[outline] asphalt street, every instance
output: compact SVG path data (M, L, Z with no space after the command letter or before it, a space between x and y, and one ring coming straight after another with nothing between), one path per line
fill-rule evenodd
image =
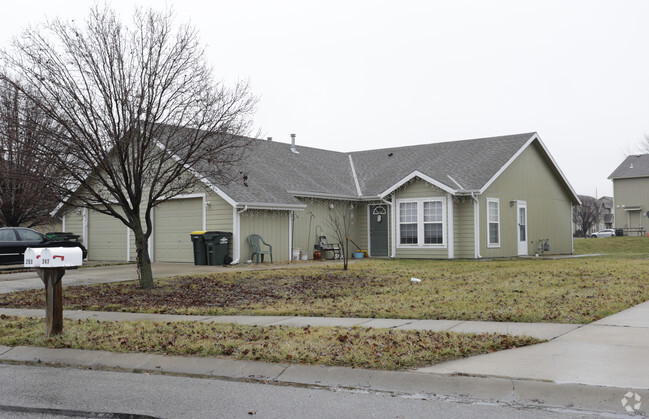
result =
M151 374L98 371L69 368L51 368L35 366L0 365L0 418L77 416L86 417L115 417L196 418L458 418L554 418L594 416L595 412L580 412L568 409L528 408L512 404L485 402L461 398L437 397L429 394L401 395L385 392L360 391L337 388L326 389L303 386L287 386Z

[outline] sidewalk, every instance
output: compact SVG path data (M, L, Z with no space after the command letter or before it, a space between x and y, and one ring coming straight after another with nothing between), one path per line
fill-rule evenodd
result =
M0 362L20 362L116 369L125 371L175 373L240 380L339 388L345 388L413 395L422 395L536 406L626 414L620 401L630 389L649 401L649 301L589 325L537 324L384 319L239 316L194 316L72 311L64 311L64 316L71 319L90 318L113 321L128 320L225 322L264 325L318 326L327 325L462 331L467 332L490 332L535 335L551 341L546 343L458 360L410 371L382 371L336 367L278 364L210 358L167 356L148 354L128 354L93 351L23 347L0 347ZM0 314L44 317L44 310L0 309Z

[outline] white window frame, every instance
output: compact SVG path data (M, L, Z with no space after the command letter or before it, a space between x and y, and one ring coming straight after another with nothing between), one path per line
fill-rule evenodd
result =
M446 197L431 197L429 198L406 198L398 199L396 203L396 220L395 224L397 248L447 248L447 214ZM442 219L441 221L442 227L442 244L424 244L424 202L441 202ZM401 223L400 219L401 205L404 203L416 203L417 207L417 243L409 244L401 244Z
M486 221L487 237L487 248L501 248L501 219L500 202L498 198L486 198L487 205L486 212L487 223ZM491 230L490 225L492 222L489 217L490 217L490 203L495 203L497 206L497 221L498 230L497 228L498 239L498 243L491 243Z

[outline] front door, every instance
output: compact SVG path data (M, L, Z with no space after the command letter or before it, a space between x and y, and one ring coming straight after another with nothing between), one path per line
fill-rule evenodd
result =
M372 257L388 256L388 216L387 205L370 205L369 211L370 223L369 221L370 229L370 249Z
M527 235L528 237L527 226L527 207L525 201L517 201L517 219L518 227L517 232L518 240L518 255L528 255L528 242Z

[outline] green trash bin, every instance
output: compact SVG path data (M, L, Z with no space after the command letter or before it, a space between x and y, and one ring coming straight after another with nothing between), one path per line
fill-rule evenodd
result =
M193 244L194 256L194 265L207 265L207 251L204 236L206 232L204 231L196 231L189 233Z
M233 233L216 231L208 231L203 235L207 251L207 265L224 265L226 258L228 255L228 247Z

